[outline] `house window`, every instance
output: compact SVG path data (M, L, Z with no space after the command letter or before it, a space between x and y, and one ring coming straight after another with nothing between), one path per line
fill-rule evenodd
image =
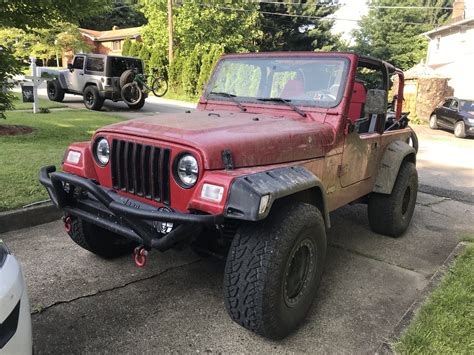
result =
M112 49L115 51L117 51L121 50L121 41L113 41L112 45Z

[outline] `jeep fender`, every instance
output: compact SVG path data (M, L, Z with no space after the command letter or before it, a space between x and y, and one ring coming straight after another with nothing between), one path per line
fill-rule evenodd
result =
M397 140L389 144L386 149L380 163L378 172L376 176L373 192L384 194L391 194L394 185L401 165L404 160L407 160L416 163L416 153L415 149L404 141Z
M59 73L58 76L57 80L59 81L60 86L63 90L67 90L68 89L67 84L66 78L64 73Z
M103 87L101 82L100 81L100 80L93 79L89 79L85 85L84 86L82 92L84 92L85 88L88 86L93 85L97 87L99 91L103 91Z
M252 221L262 220L268 216L274 202L279 199L292 196L302 192L315 190L318 194L317 200L317 204L328 228L330 226L329 213L327 208L326 197L321 180L304 167L298 166L288 167L278 168L236 178L231 185L225 210L225 216L229 218ZM267 207L263 213L259 213L260 202L262 197L267 195L269 196L269 201Z

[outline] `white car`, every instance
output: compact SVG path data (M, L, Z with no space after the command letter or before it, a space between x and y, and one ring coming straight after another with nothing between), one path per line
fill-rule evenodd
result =
M18 262L8 249L0 238L0 354L32 354L32 333L30 309L26 286L21 268Z

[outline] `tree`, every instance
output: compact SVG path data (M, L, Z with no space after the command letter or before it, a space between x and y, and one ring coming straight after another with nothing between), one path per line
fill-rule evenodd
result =
M374 56L385 60L404 70L408 69L425 58L427 45L427 40L419 35L430 30L435 26L441 24L451 15L449 10L443 9L452 5L452 0L423 0L424 6L435 7L435 9L419 8L420 0L402 0L396 3L401 6L418 6L413 9L371 8L368 14L362 18L359 24L361 28L354 32L355 42L354 50L359 53ZM393 0L374 0L369 3L373 6L393 6Z
M208 51L212 44L221 44L227 52L242 52L258 50L257 41L262 34L258 26L258 3L239 0L228 3L216 0L211 0L204 2L200 0L189 0L173 8L174 24L174 42L175 50L179 50L183 55L191 53L197 44L200 44L203 51ZM145 43L151 46L166 50L168 43L167 12L167 0L147 0L144 4L143 10L149 22L142 30L142 35Z
M13 95L9 91L13 85L12 80L14 75L19 74L19 68L10 47L0 45L0 76L1 80L0 93L0 118L6 118L4 113L6 110L13 109Z
M334 21L327 17L331 15L339 8L331 1L322 2L320 1L304 1L296 3L293 1L283 1L279 4L271 3L261 3L260 8L260 25L264 34L259 42L259 49L262 51L272 51L276 50L287 51L295 51L332 50L338 45L338 37L330 33ZM284 14L289 16L275 15L277 14Z
M130 47L128 55L134 57L138 56L139 50L139 43L137 41L133 41Z
M73 1L67 0L9 0L7 1L2 1L2 5L0 8L0 22L2 27L31 28L44 28L51 27L51 24L58 20L64 21L75 22L86 17L109 10L112 0L102 0L104 1L90 0Z
M119 0L114 3L112 8L101 14L88 17L85 18L80 21L80 26L84 28L88 28L96 30L110 30L115 25L121 28L136 27L141 26L147 23L146 18L139 8L135 1L121 1Z
M130 38L126 38L123 44L122 49L122 55L124 56L128 56L130 51L130 48L132 44L132 42Z

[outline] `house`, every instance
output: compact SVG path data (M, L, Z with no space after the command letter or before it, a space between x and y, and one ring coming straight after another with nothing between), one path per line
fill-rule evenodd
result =
M92 53L101 54L121 55L123 43L128 37L133 41L142 41L140 32L142 28L140 27L125 28L121 29L117 26L113 26L112 30L104 31L99 31L90 29L78 28L81 34L87 43L93 46ZM63 63L70 63L74 54L71 50L67 52L63 53Z
M451 22L443 26L423 34L421 34L429 38L429 42L426 63L435 73L450 79L449 84L454 90L454 95L463 98L474 99L474 67L472 63L474 63L474 0L455 0L453 7L453 13Z

